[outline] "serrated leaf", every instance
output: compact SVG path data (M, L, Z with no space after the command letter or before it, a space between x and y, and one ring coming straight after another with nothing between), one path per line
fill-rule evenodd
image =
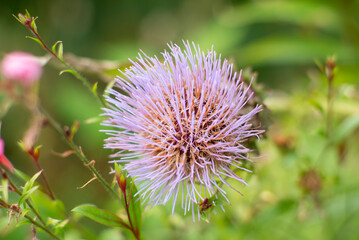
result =
M41 47L44 47L43 43L38 39L33 37L27 36L25 37L31 39L35 41L39 44L40 44Z
M31 196L31 194L35 192L40 186L38 185L36 186L35 186L27 191L23 193L19 200L18 204L19 206L24 203L25 200Z
M101 224L114 227L120 227L129 228L128 224L119 217L112 213L108 211L101 209L100 209L93 205L81 205L71 210L74 212L79 213Z

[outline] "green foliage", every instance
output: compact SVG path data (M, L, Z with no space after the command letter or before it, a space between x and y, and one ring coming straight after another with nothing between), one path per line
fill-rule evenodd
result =
M135 195L138 191L132 179L128 174L127 172L122 169L119 165L115 163L115 170L116 174L117 182L123 194L123 197L126 198L124 202L124 207L126 210L128 214L128 218L131 219L130 225L133 226L134 231L136 232L140 232L142 225L142 214L141 201L138 196Z
M36 42L42 47L44 46L42 42L38 39L34 37L26 36L26 38L30 39Z
M116 215L108 211L101 209L100 209L93 205L80 205L71 210L74 211L72 212L78 213L91 219L101 224L114 227L128 228L128 226L123 219L122 219Z
M34 186L35 182L35 180L39 177L42 172L42 170L41 170L32 177L31 178L29 181L27 181L24 187L22 192L22 196L20 198L18 202L18 205L21 206L27 198L29 198L40 186L38 185Z
M1 183L0 189L2 193L2 199L6 202L8 202L8 181L7 179L3 179L2 178Z
M62 61L63 61L63 45L62 41L57 41L52 47L52 51L57 54L58 58Z

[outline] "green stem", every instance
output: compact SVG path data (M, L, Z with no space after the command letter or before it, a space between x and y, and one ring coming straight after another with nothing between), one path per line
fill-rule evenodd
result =
M57 131L66 142L69 146L76 154L77 156L82 162L94 175L97 179L115 198L120 199L119 195L116 192L110 185L100 174L87 158L82 151L73 141L69 141L65 133L58 122L53 118L51 116L44 108L40 107L39 108L40 110L44 115L53 128Z
M8 181L10 185L15 191L19 196L22 196L22 193L17 187L11 179L7 174L5 175L4 174L6 173L4 172L0 169L1 172L3 176L5 176ZM31 203L27 198L25 201L26 203L39 219L43 224L46 224L44 220L40 214Z
M333 129L332 118L333 100L333 94L332 79L328 79L328 88L327 105L328 109L327 110L327 134L329 141L331 138L331 137Z
M42 223L39 223L32 219L32 218L30 215L26 214L25 217L35 225L41 228L42 229L54 238L57 239L61 240L61 238L60 238L50 231L46 226L46 224L39 212L36 210L28 199L25 200L25 201L32 211L41 222ZM15 191L17 193L21 196L22 196L22 193L21 192L7 175L4 175L4 172L0 169L3 176L6 176L6 178L11 186ZM2 204L0 205L10 209L10 205L2 200L3 199L0 199Z
M129 204L130 204L129 201L131 199L127 200L126 192L124 191L122 191L124 198L125 208L130 225L130 229L133 234L137 240L140 240L140 237L137 226L135 230L133 223L132 222L132 221L130 213ZM132 189L131 189L129 194L129 198L131 197L131 193Z
M40 36L32 27L28 26L27 25L28 28L36 37L42 44L43 48L61 62L67 69L72 71L76 77L76 78L80 80L95 97L96 98L98 99L103 106L106 106L106 104L102 98L92 91L92 88L88 80L76 70L67 63L63 59L58 56L58 54L51 50L45 43Z
M25 213L25 218L26 218L34 225L42 229L55 239L61 240L61 238L60 238L49 230L46 226L39 223L33 219L30 215L26 214ZM7 203L0 199L1 204L4 208L11 209L11 206ZM16 211L19 213L20 213L20 210Z
M44 184L44 186L46 190L47 195L53 200L55 200L55 198L52 191L44 174L44 172L42 172L40 176ZM44 170L40 167L40 166L39 162L37 160L33 159L35 165L38 171Z
M63 239L59 237L50 231L48 228L32 219L31 216L30 217L27 213L25 216L31 223L32 221L32 224L37 226L38 227L42 229L55 239L61 240Z

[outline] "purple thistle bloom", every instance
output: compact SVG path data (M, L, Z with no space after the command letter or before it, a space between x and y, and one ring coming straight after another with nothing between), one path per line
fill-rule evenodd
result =
M125 168L135 180L142 200L150 206L164 204L172 198L174 211L176 200L182 193L182 207L185 213L191 209L193 214L196 206L207 198L215 196L219 193L226 199L226 193L221 183L234 189L225 179L232 178L246 185L244 180L235 174L234 170L239 169L249 172L251 171L240 166L243 161L250 160L247 155L251 150L242 144L253 136L259 137L263 130L254 129L250 122L254 115L261 111L262 107L258 105L249 111L245 107L252 94L248 93L249 87L245 88L240 80L240 74L233 73L233 65L224 60L212 49L205 54L193 43L193 49L187 41L183 52L178 45L169 44L170 52L161 53L165 61L161 61L156 57L150 57L140 54L136 61L130 61L134 65L121 74L124 76L116 79L115 87L120 90L111 89L107 92L111 95L106 97L109 107L105 109L107 118L102 125L116 128L116 130L104 130L109 136L106 140L105 148L120 150L111 156L120 159L113 162L125 162Z

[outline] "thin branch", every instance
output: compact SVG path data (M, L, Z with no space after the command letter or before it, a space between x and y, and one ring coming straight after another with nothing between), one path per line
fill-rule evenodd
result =
M119 195L116 192L110 185L100 174L96 169L92 163L88 160L86 156L79 147L73 141L69 141L69 140L65 133L58 122L53 118L51 116L44 108L40 107L39 108L42 113L47 119L50 124L63 139L68 145L76 154L77 156L82 162L94 175L98 180L115 198L120 199Z

